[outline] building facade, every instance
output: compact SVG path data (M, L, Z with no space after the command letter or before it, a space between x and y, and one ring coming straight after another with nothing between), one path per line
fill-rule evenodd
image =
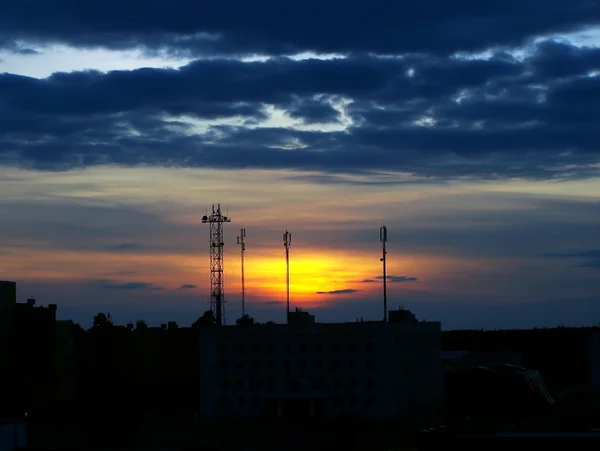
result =
M200 333L201 415L207 418L314 417L327 417L348 414L377 418L392 418L435 408L443 402L443 372L441 358L440 323L411 320L393 322L317 323L306 319L306 312L297 312L300 321L287 325L228 326L203 328Z

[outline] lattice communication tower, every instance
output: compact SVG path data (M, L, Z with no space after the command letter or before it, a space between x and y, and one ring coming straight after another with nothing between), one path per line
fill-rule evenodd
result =
M212 205L212 214L203 216L202 223L208 223L210 228L210 281L211 287L210 310L214 313L217 325L225 324L224 307L223 270L224 266L223 261L223 224L232 220L229 217L222 215L220 204Z

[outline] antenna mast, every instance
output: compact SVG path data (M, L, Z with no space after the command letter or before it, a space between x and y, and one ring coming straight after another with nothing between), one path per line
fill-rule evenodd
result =
M382 256L379 260L382 262L383 270L383 304L384 312L383 321L386 322L387 320L387 278L386 267L387 253L386 249L387 235L387 227L384 225L380 227L380 241L382 244Z
M241 280L242 312L242 316L246 315L245 314L245 281L244 268L244 264L245 244L244 239L246 236L246 232L245 228L241 228L240 234L237 238L237 244L240 245L241 253Z
M289 258L289 249L291 245L291 234L287 229L283 236L283 240L286 253L286 313L286 323L290 324L289 323L290 301L290 281Z
M227 222L231 222L230 218L221 214L221 205L212 205L212 214L203 216L202 223L210 225L210 281L211 287L210 310L214 313L216 320L218 326L225 324L224 309L223 268L223 248L224 244L223 239L223 224Z

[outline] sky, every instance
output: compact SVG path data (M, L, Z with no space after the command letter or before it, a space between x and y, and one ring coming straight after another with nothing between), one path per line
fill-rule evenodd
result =
M143 319L153 325L173 320L188 326L209 307L209 231L201 217L217 203L233 221L225 225L224 269L225 315L229 325L241 314L240 228L246 228L246 311L260 321L285 319L285 252L281 235L291 231L291 305L314 313L318 321L380 320L383 316L380 225L388 228L388 307L407 307L421 319L442 322L443 329L598 325L600 320L600 4L599 0L409 1L375 0L355 3L309 0L296 5L272 0L200 2L190 0L103 2L6 0L0 10L0 279L17 281L19 301L33 295L40 304L58 303L58 316L89 326L96 312L109 312L117 324Z

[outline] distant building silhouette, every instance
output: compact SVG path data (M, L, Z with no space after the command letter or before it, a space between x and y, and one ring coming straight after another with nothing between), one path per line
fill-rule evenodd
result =
M51 304L46 307L36 305L36 299L30 298L24 303L16 302L16 283L4 281L0 283L0 307L1 311L0 332L2 343L0 347L0 397L3 401L0 406L0 415L6 417L23 418L26 413L40 412L59 402L58 385L57 351L56 314L57 308L56 304Z
M0 309L11 308L16 302L16 282L12 281L0 281Z

